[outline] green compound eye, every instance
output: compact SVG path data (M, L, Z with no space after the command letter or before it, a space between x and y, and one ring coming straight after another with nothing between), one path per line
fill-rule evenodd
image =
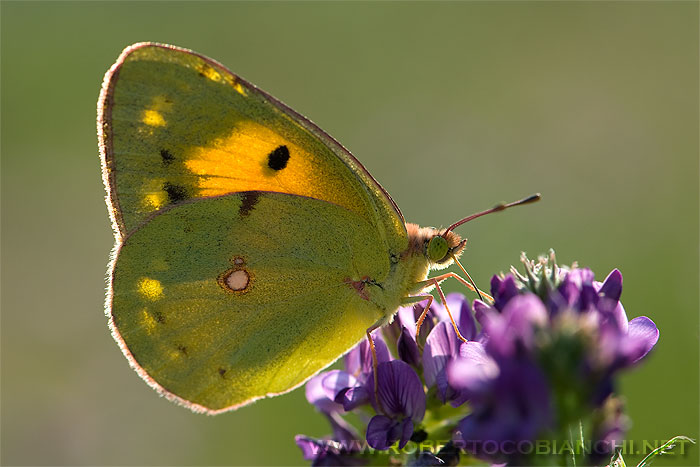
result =
M449 246L447 240L439 235L434 237L429 241L427 249L427 253L428 259L432 262L437 262L443 259L447 254L449 250Z

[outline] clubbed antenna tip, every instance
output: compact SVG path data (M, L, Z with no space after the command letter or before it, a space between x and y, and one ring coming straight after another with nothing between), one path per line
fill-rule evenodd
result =
M542 198L539 192L534 194L520 200L505 204L506 203L501 203L492 208L469 216L449 226L443 234L443 236L457 227L467 222L487 214L502 211L508 208L531 203L538 201Z

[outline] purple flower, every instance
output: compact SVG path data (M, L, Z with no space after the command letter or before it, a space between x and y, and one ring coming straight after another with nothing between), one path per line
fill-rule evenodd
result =
M486 391L492 382L499 374L499 368L497 362L486 353L483 344L476 342L468 342L461 345L460 350L460 358L456 359L449 363L447 370L448 383L458 392L453 405L460 405L473 398L478 398L478 395Z
M624 409L622 401L618 398L614 397L609 397L595 416L592 421L592 428L591 439L595 441L592 445L590 459L592 463L598 463L605 459L609 459L615 448L620 445L624 438L625 433L629 425L629 421L623 410Z
M449 362L459 356L459 347L462 342L458 338L451 324L443 321L437 324L433 329L427 339L423 354L423 366L425 383L428 388L436 386L438 398L444 403L455 398L458 394L449 386L446 374L446 369Z
M536 266L527 262L527 276L512 274L491 280L494 304L490 306L478 300L474 303L475 315L483 329L483 345L473 342L461 345L459 358L448 363L448 386L458 394L453 398L454 405L469 401L472 412L459 423L456 440L472 443L465 448L473 453L493 461L525 461L514 456L484 455L483 444L490 441L499 445L505 442L534 441L538 437L574 423L601 408L612 392L615 374L620 370L636 363L648 353L658 340L658 330L650 318L640 317L628 322L624 309L619 301L622 290L622 276L618 270L611 272L603 283L595 282L593 273L587 269L566 270L543 262ZM596 435L608 439L612 436L620 437L624 430L619 414L610 420L598 420Z
M518 278L512 275L492 279L492 292L496 301L492 307L480 301L474 303L475 314L489 340L487 344L489 352L503 356L512 355L516 352L531 352L536 330L550 328L560 334L580 332L584 341L586 364L589 370L601 374L609 373L633 365L646 355L657 342L659 333L653 322L647 317L638 317L628 322L623 306L619 301L622 289L622 276L618 270L613 270L603 283L595 282L593 273L588 269L558 270L555 275L558 282L553 290L545 292L542 299L542 288L548 275L543 272L539 278L530 270L530 279L520 278L524 282L518 285Z
M425 309L422 304L418 304L411 306L399 308L395 318L390 327L398 331L395 334L400 335L403 328L406 328L406 334L412 337L418 344L422 348L428 335L436 323L438 322L439 318L436 312L437 307L434 302L429 309L423 322L420 329L420 335L416 337L417 321Z
M504 454L508 443L513 446L522 441L536 440L537 436L550 428L553 420L550 388L546 376L534 362L521 356L514 358L492 358L480 343L471 342L462 345L462 358L451 363L448 369L448 377L452 386L461 392L462 396L469 400L473 411L458 423L454 441L457 445L477 456L487 458L492 461L514 460L513 453L508 459Z
M364 340L346 355L345 360L346 371L338 370L322 373L311 379L307 384L307 400L322 411L328 413L330 408L336 412L349 411L369 402L372 390L367 386L367 381L373 370L371 349L367 340ZM387 362L391 359L387 346L380 334L375 332L373 338L378 363Z
M477 334L477 329L473 314L469 302L464 295L457 293L451 293L446 296L447 305L463 337L468 340L474 340ZM438 302L433 305L436 314L440 322L452 323L445 307Z
M422 366L424 378L427 388L436 387L438 397L443 404L456 398L458 393L449 387L446 375L446 369L448 362L457 357L461 341L458 337L446 308L442 304L433 303L423 323L421 335L426 328L431 330L421 342L424 346L422 357L418 345L414 339L416 327L414 321L418 319L419 313L424 309L419 307L405 308L399 311L399 321L401 325L401 331L397 344L399 358L416 368ZM461 294L453 293L446 296L448 307L459 329L462 336L469 340L474 339L477 334L476 324L468 300Z
M340 441L348 441L357 439L358 435L355 429L339 415L344 411L343 405L335 402L333 398L337 397L337 393L345 388L356 384L355 378L347 373L340 370L331 370L331 371L317 375L307 383L305 391L307 400L326 416L333 430L333 439Z
M461 335L468 341L460 341L444 305L433 302L416 337L416 322L424 309L421 305L401 308L392 324L373 333L377 357L374 363L368 342L363 340L344 358L345 368L324 372L311 379L306 386L307 399L329 420L333 435L326 440L299 436L295 439L305 458L315 465L357 465L364 463L418 465L458 464L464 452L489 461L516 464L558 464L562 458L541 459L514 447L544 439L555 441L570 440L570 427L584 426L587 439L597 449L574 460L581 465L600 462L623 437L628 424L620 400L612 394L618 373L640 361L656 344L660 332L647 316L629 320L620 301L623 275L614 269L601 284L588 269L557 268L553 255L536 263L524 259L526 270L524 276L513 269L511 274L492 277L493 305L475 299L473 306L460 294L447 295L447 304ZM410 439L417 443L451 439L440 451L411 448L404 453L390 448L404 448ZM365 437L344 416L351 411L360 422Z
M307 400L322 412L327 413L339 412L343 411L342 405L335 402L334 400L338 392L344 388L355 386L357 383L355 376L341 370L331 370L331 371L319 374L311 379L306 385L305 391Z
M622 289L622 276L619 270L613 270L602 283L594 281L594 274L589 269L574 269L560 274L561 282L555 290L549 294L547 306L549 310L551 325L559 331L563 346L569 338L567 328L573 327L580 330L579 344L582 349L580 354L572 354L568 363L571 368L576 367L576 372L557 366L558 381L568 377L571 384L569 391L575 391L576 387L589 389L588 396L593 404L600 405L613 392L615 374L621 370L637 363L651 350L658 340L659 332L652 320L646 317L639 317L629 321L620 300ZM550 362L555 360L552 354Z
M458 326L462 335L467 339L472 340L476 334L476 324L468 301L462 294L456 293L449 293L446 297L448 307ZM416 323L425 308L420 304L407 307L400 307L392 326L397 330L396 335L400 333L402 327L406 328L409 334L415 338L416 330ZM420 335L418 339L418 343L423 346L427 337L437 323L445 321L445 322L452 323L444 306L440 303L433 301L425 318L421 327Z
M397 351L400 359L414 367L420 366L421 354L414 337L415 334L412 335L408 328L403 325L397 343Z
M373 448L382 450L387 449L399 440L399 448L403 448L411 437L414 425L422 420L425 412L426 404L425 394L420 379L413 369L406 363L400 360L381 363L377 369L377 397L370 398L372 404L377 413L370 421L367 428L367 442ZM367 387L374 388L374 376L370 375Z
M373 368L371 349L367 339L364 339L346 355L344 359L346 371L354 376L361 382L365 382L370 374L372 374ZM391 360L390 354L387 346L380 332L374 331L372 335L378 363L385 362Z
M600 345L599 364L608 365L614 369L624 368L633 365L646 356L659 339L659 332L652 320L644 316L638 317L628 322L625 311L619 300L622 289L622 275L616 268L608 276L603 283L595 282L582 284L582 289L592 286L596 293L596 303L599 315L601 341Z
M523 353L529 353L533 351L536 330L546 325L548 318L545 306L537 296L531 293L513 296L504 306L502 312L496 313L485 311L483 316L487 316L483 323L484 332L488 337L486 344L490 354L504 359L511 358Z
M501 310L509 300L519 294L520 288L517 284L514 276L510 275L502 278L497 275L494 275L491 280L491 293L494 299L494 308Z

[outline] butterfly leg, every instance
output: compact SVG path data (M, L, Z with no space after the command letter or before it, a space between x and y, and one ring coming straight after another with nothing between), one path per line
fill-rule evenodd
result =
M417 296L423 299L427 299L428 301L416 323L416 330L415 339L418 344L418 338L421 327L426 317L430 307L435 298L429 294L425 295Z
M416 323L416 327L415 340L422 352L423 347L421 343L418 338L421 327L426 317L431 305L434 300L433 296L429 294L421 295L409 297L410 301L406 300L403 302L408 303L414 303L419 302L424 300L428 300L428 302L425 306L421 314Z
M464 342L468 342L467 339L462 336L450 310L447 304L445 296L438 282L445 279L441 276L435 277L437 278L428 279L428 282L432 282L438 292L440 296L441 301L447 312L453 326L455 332L458 338ZM427 313L428 307L426 307L419 320L417 324L417 328L416 335L417 336L424 318ZM433 298L431 294L428 305L432 304Z
M379 412L386 415L380 400L378 396L378 382L377 369L378 367L376 350L373 338L372 339L371 333L382 325L382 323L376 323L366 330L366 333L372 356L372 361L374 382L373 386L374 396Z
M441 299L441 301L447 312L458 338L464 342L468 341L462 336L456 323L448 307L445 296L439 285L439 282L451 276L448 274L440 276L423 281L419 284L433 286L437 289ZM424 295L420 295L409 297L411 300L407 303L426 300L428 301L416 323L416 331L415 338L417 343L421 327L427 315L429 309L434 299L433 295L428 294Z
M484 292L481 292L477 287L475 282L457 258L453 256L454 261L458 266L464 273L469 281L470 285L462 278L455 274L454 277L460 280L464 284L466 285L478 294L480 299L483 301L482 293L485 296L493 303L494 299L489 295Z
M477 293L481 299L485 299L493 303L494 299L490 295L483 291L479 289L473 284L473 280L470 282L455 273L450 272L417 283L415 288L421 290L427 287L438 286L433 280L440 282L448 278L454 278L471 290Z
M430 294L426 294L422 295L416 295L407 297L402 300L402 305L408 305L421 302L427 299L427 304L425 305L421 314L416 322L416 332L414 337L417 344L421 350L423 349L422 345L418 338L420 331L421 327L434 300L434 297ZM420 288L423 289L429 285L433 285L431 280L420 282L424 285Z

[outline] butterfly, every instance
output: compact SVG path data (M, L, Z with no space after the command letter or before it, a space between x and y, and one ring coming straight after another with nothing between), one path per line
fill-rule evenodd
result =
M134 370L160 394L193 410L212 414L235 409L261 398L281 394L299 386L390 320L400 306L433 298L430 289L449 276L472 288L471 282L452 272L428 279L428 272L456 263L466 243L453 229L473 217L532 201L533 197L486 211L439 230L408 223L391 197L350 152L309 120L213 60L186 49L155 43L138 43L126 48L105 76L98 103L97 127L106 199L116 239L109 270L106 310L112 334Z

